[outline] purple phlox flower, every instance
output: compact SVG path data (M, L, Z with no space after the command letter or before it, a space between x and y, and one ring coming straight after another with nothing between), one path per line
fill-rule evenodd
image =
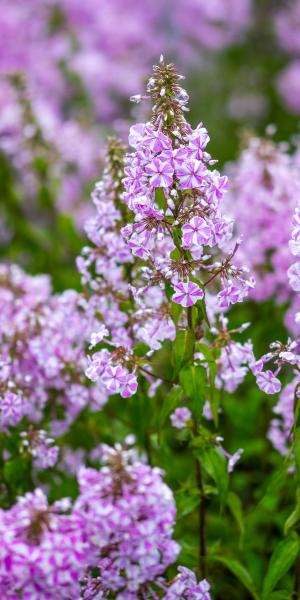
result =
M181 189L188 189L199 188L202 186L206 173L206 167L203 162L196 160L189 160L177 167L176 172L180 183Z
M101 376L110 360L110 354L107 349L103 349L94 354L90 360L90 363L85 372L86 376L93 381L97 381Z
M182 230L182 246L185 248L189 248L195 245L206 245L210 243L212 239L212 231L210 223L200 217L195 216L187 223L183 225Z
M102 375L101 380L107 388L111 393L117 393L126 382L128 373L127 369L119 365L113 366L115 365L108 365Z
M218 303L220 308L225 309L229 308L230 304L234 304L240 302L244 299L244 292L241 288L236 285L231 283L222 289L218 294L218 298L219 302Z
M150 176L150 182L153 187L170 187L173 182L173 178L174 170L170 162L162 161L157 157L147 164L145 168L145 172Z
M265 371L260 371L256 377L256 382L260 390L270 395L275 394L279 392L281 388L281 384L280 380L276 377L271 370Z
M145 241L151 241L151 235L148 235L142 239L140 238L142 237L136 234L131 236L130 240L128 242L128 246L130 249L133 255L144 260L146 260L150 255L149 249L144 246Z
M264 362L262 358L259 359L253 362L250 362L249 367L253 374L256 375L262 371L264 367Z
M220 176L218 171L215 170L210 173L210 182L209 199L209 203L213 205L217 205L224 195L228 188L228 178L225 176Z
M1 427L14 426L21 420L25 413L26 403L21 393L8 390L0 400L0 419Z
M232 236L233 226L233 220L222 216L223 217L218 217L214 219L210 222L211 232L211 239L209 245L213 246L216 245L221 248L230 240Z
M91 335L90 342L90 348L92 348L100 342L106 337L109 335L109 331L108 330L103 323L99 328L97 332L93 332Z
M221 451L228 460L227 469L229 473L232 473L234 469L235 465L239 460L244 451L245 450L241 448L236 451L233 455L230 455L221 445L220 447Z
M218 304L220 308L228 308L230 304L242 302L249 292L249 290L255 286L255 281L252 277L248 279L243 279L239 276L237 276L234 283L230 280L228 280L227 285L218 294ZM235 267L231 266L231 271L235 276Z
M192 135L188 136L189 143L188 148L192 157L197 160L201 160L206 147L210 140L207 130L201 124L193 131Z
M164 596L164 600L212 600L209 592L210 588L208 581L204 579L198 583L195 574L187 568L180 566L178 568L178 574L168 589L166 595Z
M297 292L300 292L300 262L296 262L290 266L287 272L289 283L292 289Z
M54 439L47 436L47 432L44 430L35 430L31 428L26 432L21 432L21 436L22 440L21 445L22 451L27 452L33 457L36 468L41 469L46 469L53 466L57 462L59 449L58 446L53 445L54 443Z
M170 418L172 426L178 429L182 429L182 428L186 427L187 423L191 418L191 411L186 407L178 407L170 416Z
M186 282L181 282L173 286L175 292L172 297L172 301L185 307L189 307L195 304L199 300L200 300L204 297L204 293L202 289L196 284L189 280Z
M143 123L139 123L130 127L130 130L128 140L131 147L137 148L140 146L143 141L146 125Z
M138 385L137 379L136 375L132 373L128 373L121 387L120 391L121 397L126 398L130 397L136 393Z
M164 150L168 150L172 148L172 144L169 137L162 133L161 129L155 129L150 125L146 125L144 132L143 141L144 145L150 148L151 152L157 153Z
M173 164L176 171L179 168L187 161L189 157L189 153L187 148L185 147L180 147L178 148L173 150Z

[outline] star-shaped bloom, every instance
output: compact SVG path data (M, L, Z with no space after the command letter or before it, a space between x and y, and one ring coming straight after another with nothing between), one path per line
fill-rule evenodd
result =
M185 249L195 245L208 245L212 238L212 232L211 228L207 222L203 219L197 216L195 216L187 223L182 227L182 245Z
M143 142L145 146L149 147L151 151L156 153L165 150L171 149L172 147L171 139L169 137L162 133L161 129L154 129L151 125L146 126L144 131Z
M185 307L189 307L195 304L196 302L204 297L204 293L202 289L198 285L193 282L188 280L187 282L181 282L173 286L175 294L172 297L172 301Z
M276 377L271 370L266 370L268 371L263 371L258 374L256 378L256 382L260 390L270 395L275 394L279 392L281 388L281 384L280 380Z
M101 380L106 387L110 392L114 394L119 392L121 387L127 383L128 370L119 365L115 366L108 366L102 376Z
M223 309L229 308L230 304L234 304L243 300L244 295L243 290L236 286L231 284L226 287L220 292L218 294L218 306Z
M206 168L204 164L200 161L196 160L190 160L181 164L176 170L177 175L179 179L180 185L182 189L188 189L197 188L201 187L206 172Z
M173 182L173 178L174 170L170 162L162 161L158 158L154 158L151 162L146 165L145 170L148 176L150 176L150 182L153 187L170 187Z

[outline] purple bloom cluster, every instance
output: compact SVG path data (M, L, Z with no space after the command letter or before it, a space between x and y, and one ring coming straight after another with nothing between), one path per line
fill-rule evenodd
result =
M219 294L220 307L228 308L229 304L242 301L253 283L245 278L243 270L239 271L229 263L225 265L208 261L214 257L214 248L222 249L227 247L232 235L232 221L221 213L221 204L228 180L216 170L211 170L210 166L215 163L205 149L210 137L201 122L193 131L183 116L189 98L179 84L180 77L175 77L172 84L171 74L169 90L162 86L158 77L159 69L167 71L171 67L162 63L149 81L147 91L153 102L160 101L160 106L155 105L156 114L150 123L136 125L131 128L129 142L136 150L127 156L124 200L134 215L134 222L123 229L123 234L134 254L148 262L147 278L149 282L169 280L174 290L173 301L185 307L191 306L204 297L205 277L200 286L192 280L199 268L204 274L212 273L221 280L222 288ZM173 260L174 253L179 252L180 243L182 260ZM178 228L180 239L174 239L174 228Z
M284 144L276 145L271 138L260 139L252 138L248 146L242 153L238 162L229 168L232 184L226 205L228 210L234 217L238 235L243 239L237 258L255 274L256 286L251 292L251 296L257 300L264 300L275 295L277 302L283 302L292 297L291 291L286 274L287 270L291 263L291 255L288 248L288 243L290 236L290 220L289 215L293 213L298 201L300 189L299 166L298 152L293 156L288 153L288 147ZM249 210L251 210L251 219L249 219Z
M80 493L73 506L67 498L50 506L44 493L38 489L18 499L17 503L9 509L0 513L0 525L2 540L0 559L0 590L4 597L12 600L18 598L20 589L24 599L55 600L59 598L78 600L82 590L84 598L105 598L110 592L121 600L136 600L163 575L166 568L175 561L179 552L179 546L172 538L175 516L175 505L172 493L162 479L162 472L156 468L152 468L138 460L134 450L102 446L101 457L105 465L99 470L82 467L78 475ZM184 589L198 589L191 573L184 581ZM98 570L99 575L92 578L89 574L91 568ZM174 588L175 595L176 586L173 582L168 593Z
M275 28L279 44L284 51L292 57L289 62L280 73L277 79L277 88L283 100L290 111L299 115L300 109L299 93L300 93L300 26L300 4L299 0L294 0L281 7L275 16Z
M171 539L175 520L175 504L170 489L163 483L161 471L138 461L132 463L131 450L126 452L117 447L113 449L103 446L102 459L108 463L99 472L94 469L82 469L79 474L80 495L74 506L74 514L78 515L86 524L88 538L91 542L94 564L99 568L102 588L118 593L118 599L136 598L139 588L144 588L165 572L166 567L176 560L179 550L178 544Z
M101 329L92 333L91 348L94 352L86 373L89 378L100 383L111 394L120 393L124 398L136 393L138 372L149 379L149 369L144 371L144 365L153 351L158 350L165 339L174 340L176 335L176 323L172 317L173 303L179 305L180 327L186 327L186 315L182 309L190 309L205 300L215 322L216 314L243 300L255 283L245 268L235 266L232 261L239 244L231 241L233 223L221 210L222 201L228 180L212 167L215 163L205 149L210 137L201 123L194 131L185 120L188 98L173 65L165 65L162 57L159 67L155 67L147 87L147 97L151 98L154 105L152 122L136 124L130 129L129 142L136 150L123 156L122 147L115 140L111 140L108 151L108 158L103 180L96 187L93 197L97 212L96 217L87 223L87 233L94 246L85 248L77 263L84 281L89 283L97 303L97 311L102 317ZM236 349L235 371L239 371L236 383L241 381L247 370L240 365L249 361L250 349ZM150 348L143 359L135 355L134 349L136 342L143 342ZM211 286L216 302L210 301L206 286ZM219 335L217 322L213 333ZM227 362L223 360L223 372ZM122 179L123 169L126 176Z
M96 176L102 155L101 131L95 132L95 121L102 123L115 117L120 100L128 97L141 84L146 72L160 48L165 48L173 55L178 54L189 65L192 61L191 46L196 50L205 47L221 48L231 43L245 31L250 22L250 0L222 0L214 1L209 8L203 0L189 0L188 9L182 0L174 4L169 0L159 2L131 0L112 0L100 3L96 0L63 0L59 2L31 0L14 3L3 0L0 21L1 52L0 57L0 147L10 158L21 177L23 189L33 202L38 186L38 175L35 170L35 155L46 155L51 171L51 180L55 179L58 205L62 211L73 209L78 225L82 223L84 209L81 202L83 186ZM84 113L78 107L77 96L83 97ZM193 16L191 23L187 15Z
M255 376L258 387L267 394L274 394L281 393L278 401L274 408L275 417L271 422L268 437L278 451L285 455L288 454L288 448L292 440L292 433L294 421L294 417L295 403L299 397L300 341L298 336L294 339L288 338L287 343L284 344L278 341L274 342L270 345L270 351L264 355L258 360L249 365ZM293 216L291 237L289 241L289 251L292 256L297 256L297 261L290 265L287 271L288 279L291 287L293 291L299 294L300 288L300 234L299 219L300 209L298 200ZM293 372L293 380L281 392L282 384L278 376L287 366ZM297 325L299 325L300 317L300 313L297 311L294 317ZM265 365L270 365L274 368L269 368L265 369Z
M66 431L82 409L88 405L98 409L107 400L101 389L87 388L84 370L87 366L86 351L86 341L94 327L93 308L89 309L88 302L76 292L71 290L52 296L49 278L45 276L29 276L16 266L1 265L0 271L1 343L0 372L0 429L5 432L19 424L31 424L27 432L23 431L23 449L34 457L35 462L44 468L52 465L56 461L57 449L45 432L39 429L39 424L43 421L45 408L51 406L51 431L56 437Z
M178 575L170 586L163 600L212 600L209 592L210 588L209 583L205 580L198 582L194 573L185 567L178 567Z

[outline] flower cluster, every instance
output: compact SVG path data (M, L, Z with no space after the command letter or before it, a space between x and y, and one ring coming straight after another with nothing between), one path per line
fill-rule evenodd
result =
M188 569L183 567L179 567L177 576L170 586L163 600L212 600L209 592L210 588L209 584L205 579L198 583L194 573Z
M79 474L80 495L74 506L74 513L86 523L88 539L92 541L92 553L94 553L94 563L99 569L102 589L117 592L119 598L135 598L139 589L144 589L159 576L163 574L166 568L176 560L180 546L171 538L175 520L175 506L171 491L162 481L162 474L159 469L150 467L137 460L132 461L132 450L123 451L118 446L114 449L103 446L102 461L108 463L99 472L90 468L81 470Z
M206 150L209 139L208 133L201 123L193 130L185 120L184 113L187 109L188 96L180 85L181 77L176 74L172 65L165 65L162 58L160 65L154 68L154 72L148 83L147 92L154 104L152 122L131 127L129 142L136 150L126 156L124 200L134 215L134 222L123 229L123 234L134 254L146 261L149 265L145 275L149 285L169 281L174 291L172 301L188 308L204 297L204 289L213 279L220 278L221 290L218 295L220 308L228 308L229 304L241 301L253 285L252 280L246 278L243 269L237 269L230 263L238 246L233 247L223 262L215 262L215 249L222 250L227 247L232 235L232 221L221 212L221 204L227 185L227 178L220 175L218 171L210 168L214 163ZM203 279L199 284L192 280L200 271Z
M44 430L35 430L31 425L27 431L23 432L20 435L22 439L21 445L21 449L24 454L26 453L33 458L36 469L46 469L55 465L58 458L59 447L54 445L54 439L47 436L47 432Z
M120 393L124 397L132 395L137 389L137 372L145 374L143 361L134 353L134 344L142 340L149 348L144 359L160 347L164 339L174 340L176 335L176 321L182 328L187 327L191 309L195 304L201 314L201 302L205 299L207 286L211 286L217 299L213 312L227 310L231 304L242 301L254 283L245 268L235 266L232 261L239 244L231 241L233 221L222 213L221 206L224 193L227 187L227 179L211 166L215 163L205 149L210 137L201 123L194 131L185 120L188 97L172 64L166 65L162 57L160 64L155 67L147 87L147 96L154 102L152 122L138 124L130 128L129 143L136 150L125 156L125 177L121 183L122 164L119 147L113 141L108 154L108 162L103 181L97 185L94 195L97 217L87 225L87 232L96 247L85 249L77 263L85 281L89 282L96 294L103 293L97 304L104 323L100 332L93 335L91 347L102 344L93 356L86 373L94 382L99 379L111 394ZM174 303L178 305L177 322L172 315ZM239 357L239 366L246 357ZM94 265L92 278L89 270ZM121 309L125 306L127 314Z
M299 41L300 25L300 4L299 0L294 0L281 7L275 16L275 28L279 44L283 50L289 54L292 58L285 68L281 71L277 80L277 87L280 94L285 103L291 112L299 115L300 109L299 95L300 87L300 45Z
M59 597L76 599L80 597L80 578L84 575L86 564L86 555L88 546L84 533L83 525L77 517L60 513L70 508L70 502L66 499L49 506L47 499L43 492L38 489L18 499L17 503L8 510L0 513L1 544L0 573L0 588L2 597L11 599L16 598L22 593L22 597L31 600L55 600Z
M118 107L141 83L149 66L162 47L184 59L185 63L191 64L191 40L195 50L205 47L220 48L229 45L245 31L250 21L250 0L243 0L242 7L238 0L215 1L209 9L204 1L189 0L188 10L183 1L173 3L169 0L160 2L129 0L113 0L99 4L96 0L87 0L84 4L76 0L64 0L60 2L29 0L12 4L7 0L3 0L0 24L1 51L0 64L0 146L20 174L23 190L33 203L39 183L39 175L35 158L46 158L55 186L59 208L64 211L72 209L78 224L82 224L82 192L87 181L94 179L97 173L102 154L101 129L95 132L95 122L105 123L116 116ZM15 86L16 76L26 92L20 95L20 86ZM32 119L24 108L24 97L26 106L31 105ZM191 21L185 15L194 15ZM121 19L123 28L118 27Z
M82 590L84 598L105 598L112 592L121 600L137 600L141 593L146 594L152 585L159 584L166 568L176 560L180 548L172 538L175 516L175 505L172 493L162 479L162 472L141 462L133 450L103 446L101 450L101 456L104 466L99 470L82 467L79 473L80 493L73 506L67 498L50 506L44 493L38 489L18 499L17 503L9 509L0 513L0 525L2 540L2 548L0 560L0 590L5 598L16 598L22 591L22 598L48 600L60 598L78 600ZM166 598L177 598L179 586L183 593L207 592L210 586L205 582L197 583L193 574L181 568L181 573L168 590ZM99 574L91 576L91 569L98 570Z
M45 432L35 427L43 421L46 409L50 410L51 420L50 425L52 433L56 436L66 431L82 409L88 405L98 408L107 400L101 389L87 388L84 371L87 364L85 343L94 327L93 309L89 310L87 301L76 292L71 290L55 295L51 294L50 282L47 276L29 276L16 266L1 265L0 271L1 341L0 374L0 429L8 433L9 428L27 423L36 425L23 434L23 450L29 453L39 465L49 466L55 462L57 451Z
M227 206L228 212L234 216L238 235L244 239L236 258L255 272L256 286L251 292L251 296L259 301L275 296L278 302L282 302L291 296L291 292L286 275L287 270L291 263L291 257L288 247L288 241L290 237L290 223L289 214L293 213L298 201L300 186L298 162L298 155L292 156L288 153L288 147L284 144L276 145L269 136L264 139L252 138L248 146L244 149L238 162L232 165L229 171L232 183L232 187L228 195ZM251 220L247 212L251 206Z
M289 445L292 439L292 433L294 422L294 410L300 396L299 390L300 348L300 341L298 336L294 339L288 338L286 345L279 341L273 342L270 346L270 351L249 366L255 375L258 387L267 394L276 394L280 392L282 387L281 381L278 377L284 369L288 368L293 374L293 381L286 386L282 391L278 401L274 408L274 412L276 416L271 422L268 436L276 449L283 454L287 454ZM299 260L300 252L300 235L299 218L300 210L298 202L294 212L291 237L289 241L289 250L292 256L296 256L298 260L289 266L287 273L289 282L291 287L294 292L300 292L300 264ZM300 317L300 313L296 311L295 318L296 323L299 323ZM264 369L265 365L273 365L273 368Z

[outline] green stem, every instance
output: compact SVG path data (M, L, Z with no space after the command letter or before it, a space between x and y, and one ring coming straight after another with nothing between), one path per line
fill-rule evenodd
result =
M199 545L198 564L198 569L199 575L201 579L205 578L206 570L206 506L204 486L203 481L203 477L201 465L198 459L196 457L195 462L195 473L196 483L200 497L200 501L198 509L198 541ZM193 421L194 421L193 425L194 435L197 436L199 432L195 415L194 416Z
M199 462L196 458L196 481L198 489L200 496L200 502L198 511L199 519L199 552L198 567L201 580L205 577L206 567L205 568L206 546L205 540L206 520L206 515L205 496L203 484L202 470Z

